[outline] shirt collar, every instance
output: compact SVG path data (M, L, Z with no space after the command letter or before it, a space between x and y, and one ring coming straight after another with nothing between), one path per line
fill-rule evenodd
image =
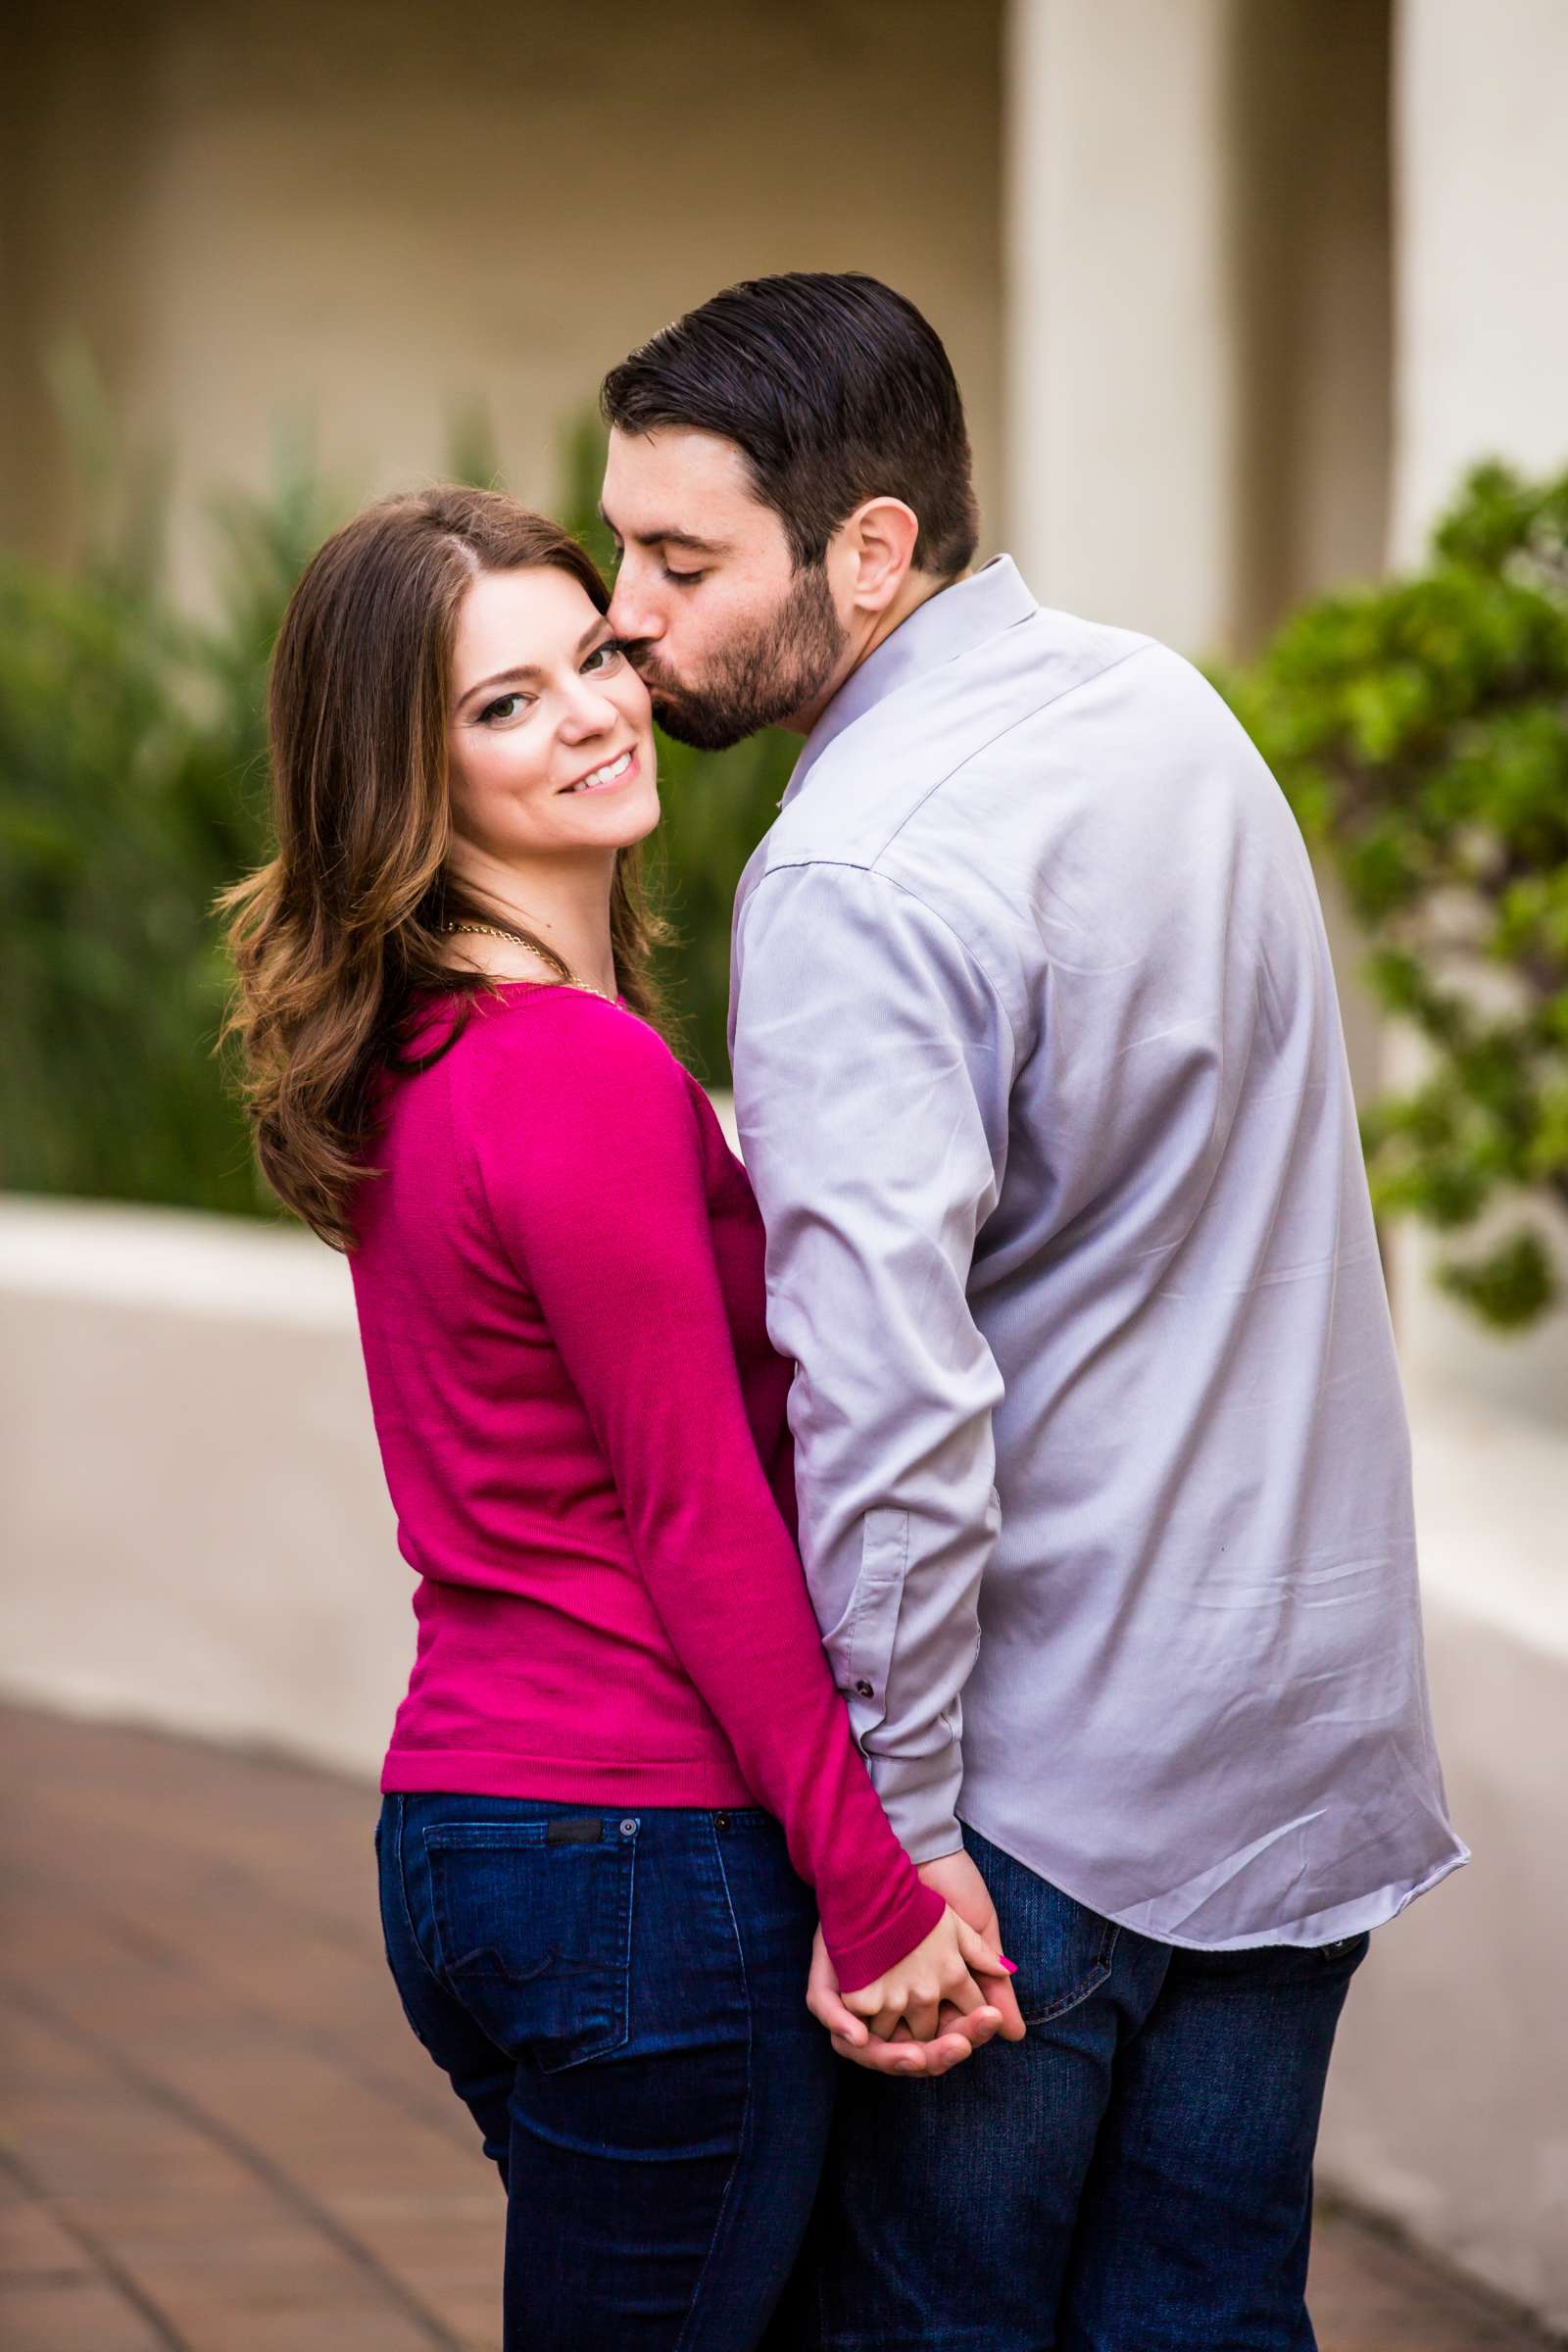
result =
M924 672L956 659L1035 612L1036 603L1009 556L1000 554L977 572L927 598L848 678L812 727L793 770L780 807L786 807L800 791L809 771L828 745L878 703Z

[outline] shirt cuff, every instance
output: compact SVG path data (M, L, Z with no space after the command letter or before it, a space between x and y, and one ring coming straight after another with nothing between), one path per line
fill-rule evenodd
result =
M962 1780L962 1757L958 1741L952 1740L936 1754L903 1757L867 1752L866 1761L874 1788L898 1839L915 1866L961 1849L964 1842L956 1810Z

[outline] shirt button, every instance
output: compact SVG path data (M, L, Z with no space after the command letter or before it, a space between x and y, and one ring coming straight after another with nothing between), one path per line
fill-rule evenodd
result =
M620 1833L623 1837L632 1837L638 1832L639 1822L636 1817L627 1817L622 1819L619 1825Z
M858 1693L863 1697L871 1697L874 1693L874 1688L871 1682L861 1678L857 1683L855 1687Z

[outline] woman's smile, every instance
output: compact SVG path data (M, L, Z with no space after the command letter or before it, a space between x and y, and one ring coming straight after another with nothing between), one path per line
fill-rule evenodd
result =
M636 776L638 768L637 749L633 744L609 760L601 763L574 783L561 789L564 794L604 791L612 789Z

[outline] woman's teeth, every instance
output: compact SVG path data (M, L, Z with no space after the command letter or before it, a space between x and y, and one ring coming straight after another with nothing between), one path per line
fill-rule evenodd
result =
M617 780L629 767L633 754L629 749L617 758L593 771L567 790L574 792L601 788Z

